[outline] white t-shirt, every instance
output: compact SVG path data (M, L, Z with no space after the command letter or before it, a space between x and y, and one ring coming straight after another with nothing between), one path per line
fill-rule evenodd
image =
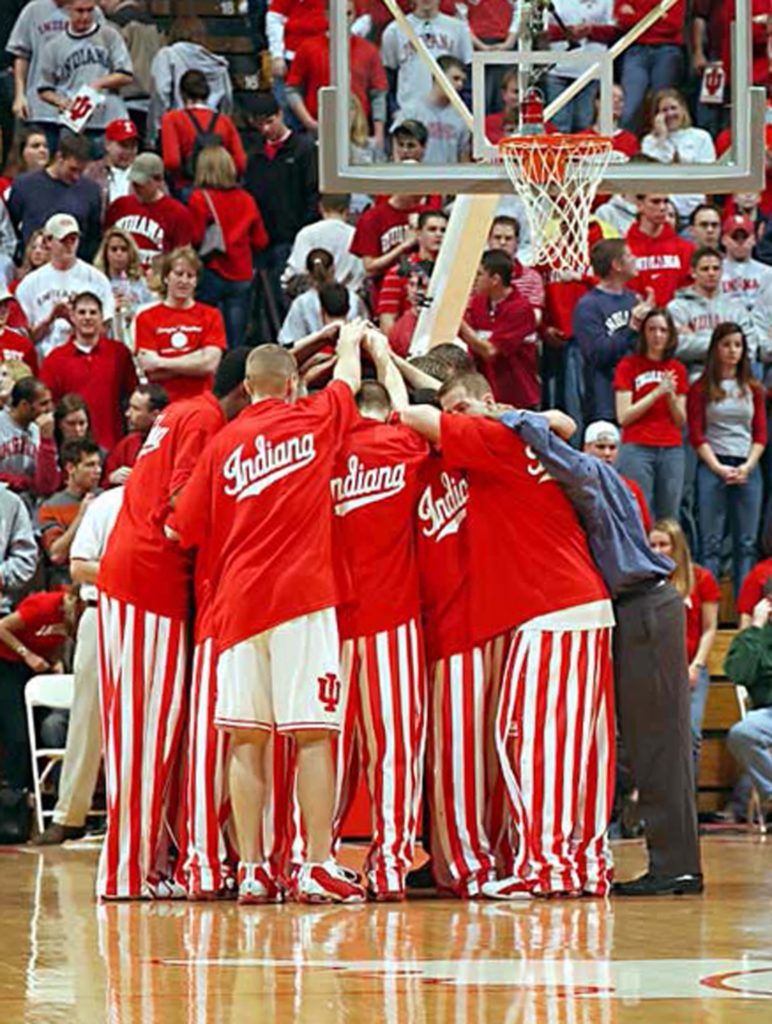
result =
M312 249L319 248L328 251L334 258L335 280L356 290L364 279L364 271L361 260L348 250L355 231L354 227L344 221L330 218L305 225L297 234L282 277L282 283L286 283L292 276L306 273L306 258Z
M471 153L471 134L464 120L450 103L439 106L427 100L416 98L406 104L396 115L392 129L406 120L416 120L424 124L429 134L424 157L424 164L453 164L468 158Z
M87 561L99 560L105 548L121 507L124 493L124 487L115 487L103 492L88 506L71 545L70 554L71 559ZM94 584L82 584L81 589L81 597L85 600L96 600L98 592Z
M58 270L49 263L29 273L21 282L15 295L32 328L44 320L58 303L70 301L83 291L91 291L101 299L104 322L112 320L115 310L114 298L110 282L104 274L83 260L77 259L69 270ZM37 343L38 354L42 359L52 350L67 341L72 331L72 326L67 319L57 318L47 333Z
M568 27L584 23L596 26L614 25L613 0L554 0L554 6L557 14ZM550 74L574 80L589 66L589 60L587 64L557 64L550 68ZM582 38L573 52L603 51L607 49L607 44ZM549 43L549 49L557 51L568 51L568 41L561 39ZM557 24L551 15L548 23L552 25Z
M299 295L292 303L279 332L278 343L285 345L291 345L301 338L321 330L324 325L321 305L318 292L314 287ZM349 308L346 319L352 321L363 313L362 303L358 296L349 288Z
M382 61L386 68L397 71L397 104L401 108L414 98L427 98L432 88L432 75L399 27L396 22L390 22L383 34L381 48ZM408 15L407 20L434 58L449 54L456 57L466 65L471 63L473 51L470 29L467 23L456 18L440 13L433 18L420 20L415 14Z

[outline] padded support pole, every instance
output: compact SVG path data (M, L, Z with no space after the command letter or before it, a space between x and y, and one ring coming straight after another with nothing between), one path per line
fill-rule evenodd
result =
M442 244L431 278L427 294L428 305L421 310L411 344L410 355L423 355L434 345L455 340L477 274L481 256L485 250L490 229L500 199L499 195L485 194L477 195L463 194L456 197Z

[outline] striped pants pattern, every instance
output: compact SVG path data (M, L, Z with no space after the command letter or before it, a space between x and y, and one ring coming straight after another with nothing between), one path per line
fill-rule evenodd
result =
M217 687L216 668L217 661L213 639L208 638L194 646L187 740L187 846L186 871L190 888L194 893L216 892L222 888L229 872L229 851L225 831L230 811L227 788L228 732L213 726Z
M610 627L599 629L547 632L525 629L516 632L508 656L496 722L496 745L518 845L512 873L522 881L533 884L536 892L548 893L581 891L604 896L610 886L612 863L606 835L613 799L615 762L613 680Z
M365 866L370 886L376 893L397 892L403 889L404 877L412 864L421 792L425 739L426 679L422 635L418 622L411 620L389 630L342 642L341 671L347 696L343 727L338 745L338 795L333 834L338 837L354 794L359 759L365 774L372 805L373 835Z
M493 733L486 730L486 681L482 649L475 648L435 662L430 672L429 715L427 765L428 778L427 797L430 806L432 870L439 885L461 896L478 896L483 882L495 876L495 860L486 829L485 817L489 801L486 767L486 753L493 745Z
M168 818L168 796L174 773L178 770L187 694L187 622L144 611L129 603L101 594L99 601L98 646L101 711L105 751L105 773L107 808L107 831L98 869L97 896L108 898L138 898L146 882L169 872L170 847L175 843L174 830Z

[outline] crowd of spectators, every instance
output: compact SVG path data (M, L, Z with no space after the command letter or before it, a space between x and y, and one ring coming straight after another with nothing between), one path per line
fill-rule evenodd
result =
M559 405L585 426L597 420L619 425L619 469L636 484L656 520L682 523L684 543L716 578L727 570L738 593L772 524L765 515L768 376L772 353L772 186L757 194L600 196L591 225L591 260L584 275L530 264L529 227L514 196L502 199L456 343L411 359L411 342L452 208L451 195L344 196L319 194L318 90L330 82L327 0L280 0L251 4L253 28L269 52L272 88L235 97L226 59L211 52L201 19L180 16L164 35L143 0L9 0L0 25L5 54L1 78L14 118L2 120L4 154L0 203L0 500L9 506L0 538L0 574L4 613L25 594L68 585L69 547L92 495L124 482L163 405L207 389L225 348L275 339L293 349L309 389L329 379L339 324L362 314L381 324L415 389L473 362L485 374L497 401L529 408ZM713 162L729 147L731 0L680 0L623 54L614 87L614 147L630 159L668 163ZM469 130L380 0L349 0L352 159L443 164L473 159ZM511 0L400 0L410 23L459 93L468 101L472 53L515 49L521 8ZM556 53L539 84L548 100L564 90L578 69L562 52L607 48L656 4L653 0L554 0L539 42ZM486 76L486 130L491 143L517 128L520 97L516 72L502 64ZM597 88L590 84L546 126L548 131L598 131ZM770 0L752 0L753 82L766 87L770 77ZM18 681L60 661L32 644L13 672ZM20 779L7 768L19 737L2 737L5 778ZM681 581L686 600L700 577L688 562ZM45 614L67 621L62 602ZM21 701L16 683L2 699Z

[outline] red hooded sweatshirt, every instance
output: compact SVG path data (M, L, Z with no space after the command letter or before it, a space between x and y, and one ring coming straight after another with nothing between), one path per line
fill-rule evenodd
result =
M652 237L641 230L639 223L635 222L627 233L626 240L636 260L638 274L627 286L644 296L648 287L654 290L655 301L658 306L665 306L673 297L677 289L691 283L690 260L694 247L689 241L678 236L670 225L665 224L658 237Z

